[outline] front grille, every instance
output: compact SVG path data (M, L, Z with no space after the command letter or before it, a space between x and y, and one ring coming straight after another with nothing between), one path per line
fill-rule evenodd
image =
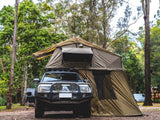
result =
M79 86L77 84L73 83L56 83L54 84L53 84L51 88L52 92L65 92L65 93L69 92L74 93L78 93L80 90Z

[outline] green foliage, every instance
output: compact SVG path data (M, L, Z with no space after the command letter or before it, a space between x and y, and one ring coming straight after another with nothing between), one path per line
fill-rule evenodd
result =
M159 53L160 49L160 29L158 19L157 24L157 25L152 28L151 29L150 43L151 49L150 59L151 63L151 74L152 86L156 86L160 87L160 74L159 70L160 72L160 66L159 68L160 64L160 60L159 62L160 56L160 51Z
M11 43L13 34L14 22L14 9L10 6L2 8L2 10L0 12L0 24L2 27L2 29L0 29L0 55L5 54L3 55L8 55L10 52L10 45L12 42Z
M152 88L154 86L158 86L160 89L160 71L159 73L160 69L160 60L159 62L160 56L160 52L159 54L160 48L160 26L159 28L160 23L158 19L157 21L157 24L153 26L150 30L150 59L151 75L151 84ZM145 37L144 30L142 27L140 27L139 32L139 37L136 39L141 42L142 48L144 48ZM142 53L140 58L142 61L142 55L144 60L144 53Z
M36 61L34 60L32 55L33 53L50 46L50 45L58 42L66 38L63 34L55 34L54 32L50 32L48 29L50 28L50 26L54 25L52 21L54 21L54 17L53 13L48 13L42 15L41 11L38 8L33 2L29 1L25 0L27 1L22 2L19 7L18 20L18 37L17 41L20 47L19 48L17 52L18 53L17 58L18 59L17 64L19 66L17 69L17 71L21 71L23 73L16 73L20 75L19 76L18 79L22 79L24 74L23 72L24 72L23 66L27 65L28 67L28 79L29 77L28 83L32 83L32 81L35 76L38 77L43 71L44 67L49 59L41 61Z
M18 19L17 38L16 57L15 66L14 81L13 90L14 88L13 96L15 96L19 94L20 90L23 86L22 82L24 81L25 66L27 66L27 77L28 87L30 87L34 78L41 76L44 71L45 66L48 61L49 58L39 61L34 60L32 55L33 53L43 49L50 46L55 43L59 42L67 38L64 34L56 34L53 30L55 16L52 12L47 12L49 9L45 3L43 7L44 7L43 12L39 9L38 8L36 4L29 0L24 0L19 4L18 11ZM0 29L0 58L2 61L2 65L0 62L0 68L4 66L4 72L1 68L0 71L0 94L6 96L8 92L10 76L10 68L12 44L13 35L14 21L14 8L10 6L6 7L4 7L0 12L0 25L2 25L2 29Z
M64 0L54 3L56 4L50 4L55 2L53 1L55 0L49 0L48 4L52 7L51 11L55 14L55 20L56 24L54 28L56 33L62 32L68 36L70 37L77 36L82 38L90 42L95 43L101 46L106 47L106 43L110 42L108 41L110 33L110 24L112 17L113 19L114 14L119 2L122 2L119 0L114 1L106 0L99 1L93 0L85 0L77 2L75 2L71 0ZM41 1L39 5L40 9L44 2ZM47 2L44 0L43 0L43 1Z
M140 65L139 59L136 56L136 54L134 50L129 50L128 52L124 53L122 53L122 60L124 67L125 70L128 77L130 87L132 88L133 92L137 93L138 92L144 92L144 74L142 69Z
M7 101L5 100L7 99L5 99L0 96L0 106L5 106Z
M27 106L20 106L20 104L13 104L12 107L12 109L10 110L7 109L7 111L11 111L15 110L23 108L22 109L29 107ZM0 106L0 111L4 111L5 110L6 112L6 106L4 105L5 106Z
M2 95L6 95L8 93L9 87L8 89L9 83L9 78L10 74L4 73L3 72L0 76L0 94Z

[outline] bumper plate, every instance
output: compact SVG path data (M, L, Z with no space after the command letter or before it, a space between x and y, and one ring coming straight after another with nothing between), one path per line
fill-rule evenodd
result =
M59 98L72 98L72 93L59 93Z

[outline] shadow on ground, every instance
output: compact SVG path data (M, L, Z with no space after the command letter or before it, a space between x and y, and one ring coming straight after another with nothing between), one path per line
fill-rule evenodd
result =
M83 117L79 116L75 116L72 112L68 111L70 112L63 111L61 112L45 112L44 116L42 117L45 118L52 119L50 118L54 119L58 119L56 118L61 119L75 119L76 117L81 118Z

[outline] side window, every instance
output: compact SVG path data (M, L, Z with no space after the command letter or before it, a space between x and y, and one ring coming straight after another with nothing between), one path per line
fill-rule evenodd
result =
M117 98L114 91L113 86L113 84L111 80L110 74L106 74L108 75L105 75L105 79L103 80L104 86L103 84L104 98L107 99L117 99Z
M96 85L98 93L98 96L100 100L103 99L116 99L116 97L113 89L112 84L110 77L110 72L108 71L94 71L92 72L93 74Z
M104 99L103 95L104 97L103 85L103 81L105 77L105 71L94 71L92 72L93 74L96 85L99 99L102 100L100 99Z

